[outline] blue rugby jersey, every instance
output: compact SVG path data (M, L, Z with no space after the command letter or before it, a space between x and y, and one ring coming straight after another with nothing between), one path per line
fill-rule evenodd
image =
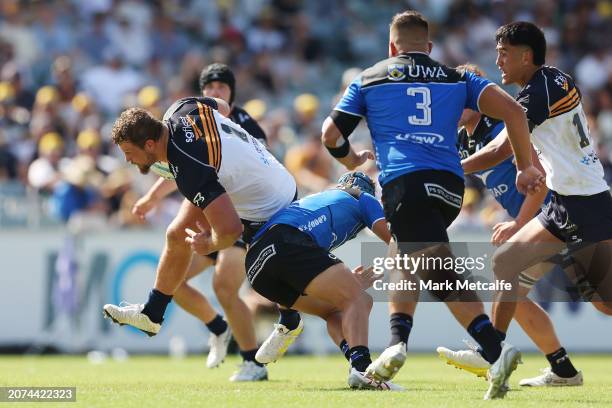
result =
M475 173L484 183L487 189L512 218L516 218L525 199L525 195L521 194L516 188L516 169L512 157L502 162L498 165L484 171ZM504 122L483 115L475 128L472 136L469 136L465 128L459 129L457 142L460 158L464 159L474 154L494 139L504 129ZM544 201L547 202L550 198L550 192Z
M321 247L330 251L340 246L347 241L352 239L365 227L371 228L375 222L384 218L383 210L379 201L368 193L362 193L358 199L343 190L333 189L308 196L294 202L288 207L279 211L258 231L253 240L257 240L261 236L272 226L278 224L290 225L309 235Z
M463 178L463 173L456 146L457 125L464 107L479 111L478 100L483 90L493 83L470 72L462 72L439 63L422 52L409 52L384 60L367 69L349 85L335 110L366 119L371 135L380 172L379 180L382 185L404 174L421 170L447 170Z

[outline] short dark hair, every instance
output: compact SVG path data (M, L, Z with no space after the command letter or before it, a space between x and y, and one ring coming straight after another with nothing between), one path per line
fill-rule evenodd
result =
M162 122L157 119L150 113L144 109L140 108L131 108L122 112L118 119L115 122L112 129L112 140L117 145L123 142L129 142L141 148L144 148L145 142L150 139L157 141L161 137L163 126Z
M520 21L507 24L499 28L496 33L496 43L507 43L514 46L521 45L531 48L533 55L533 65L544 65L546 53L546 40L543 31L534 24L529 22Z
M227 65L220 63L213 63L204 68L201 72L199 80L200 90L203 91L205 86L210 82L217 81L227 84L230 88L230 97L229 104L231 105L233 102L235 94L235 77L233 72Z
M396 29L401 31L403 30L410 29L419 28L423 30L428 33L429 26L427 20L423 16L423 15L413 10L408 10L401 13L396 14L392 19L390 26L390 30Z

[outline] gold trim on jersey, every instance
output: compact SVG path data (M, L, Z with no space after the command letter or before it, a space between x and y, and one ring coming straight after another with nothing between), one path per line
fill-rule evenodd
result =
M198 102L197 103L200 117L206 141L209 159L209 163L218 171L220 167L221 157L221 144L216 122L214 118L213 109Z
M575 87L567 94L567 95L558 101L550 107L550 117L554 117L570 111L579 105L581 101L580 95Z

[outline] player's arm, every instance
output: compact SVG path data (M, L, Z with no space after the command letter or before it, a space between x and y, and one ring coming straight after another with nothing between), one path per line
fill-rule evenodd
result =
M391 233L388 227L388 222L384 218L378 220L373 224L371 229L373 233L377 235L381 240L388 244L390 243L391 239Z
M186 229L187 236L185 241L191 245L192 250L201 255L206 255L229 247L235 243L239 238L243 230L243 226L230 198L227 193L223 193L216 198L205 207L203 212L210 226L210 230L198 223L198 233L190 229Z
M374 156L372 152L368 150L364 150L356 152L350 144L348 138L359 122L361 118L342 112L337 111L333 111L331 115L324 121L322 129L322 141L324 145L333 157L345 166L349 170L353 170L363 164L367 159L374 160ZM340 127L336 124L339 123Z
M494 245L499 246L505 242L517 232L535 216L545 200L548 193L548 188L544 185L540 190L534 193L526 195L518 214L515 220L499 223L494 226L491 241ZM537 155L534 149L532 147L532 160L536 168L544 174L545 173L540 163Z
M539 191L533 194L527 195L516 218L516 221L521 227L532 219L541 207L549 191L547 187L544 184ZM537 169L544 174L546 174L533 147L531 149L532 162Z
M518 102L496 85L490 85L483 89L478 98L478 107L481 112L491 117L503 120L504 121L509 140L515 157L517 170L516 186L519 192L526 194L532 194L539 191L542 187L543 183L543 174L533 166L531 159L531 148L529 128L525 112Z
M507 131L504 127L496 138L495 138L485 146L475 153L467 158L462 160L461 163L465 173L467 174L486 170L493 167L512 156L512 148L509 140Z
M391 238L391 233L388 226L381 203L376 198L369 194L365 193L361 193L359 197L358 197L360 209L363 219L368 228L383 241L389 245Z
M158 205L159 201L171 193L177 190L177 186L174 180L167 179L160 177L147 192L140 198L136 202L132 208L132 213L142 219L144 219L145 215L155 207Z
M366 113L366 106L365 101L361 92L361 79L359 76L347 87L344 94L334 110L324 122L322 128L322 140L323 144L334 158L343 164L347 169L352 170L361 165L368 159L374 160L374 154L367 150L356 152L350 144L349 137L357 126Z
M508 139L512 147L516 161L517 170L524 170L532 165L530 136L527 118L523 109L513 98L496 85L492 85L485 88L480 95L478 103L481 112L486 115L504 121Z

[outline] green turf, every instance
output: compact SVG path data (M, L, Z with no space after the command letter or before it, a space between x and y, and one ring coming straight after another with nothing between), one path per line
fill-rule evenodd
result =
M219 368L211 370L205 368L203 357L193 357L178 361L159 356L132 357L126 362L107 361L97 365L90 364L85 357L0 357L0 386L77 386L77 403L47 403L42 406L89 407L168 407L172 406L237 407L357 407L476 407L480 406L513 407L569 407L612 406L612 355L577 355L573 357L575 365L585 373L584 387L535 389L518 389L518 379L535 375L547 364L541 355L528 355L523 358L525 364L520 366L511 379L512 390L503 401L481 401L487 386L484 380L443 364L436 356L413 354L395 380L408 389L402 393L359 391L348 390L346 385L347 363L340 357L289 357L269 366L270 381L250 384L234 384L226 381L239 361L233 356ZM10 404L0 402L0 408L13 405L21 407L41 405L28 403Z

